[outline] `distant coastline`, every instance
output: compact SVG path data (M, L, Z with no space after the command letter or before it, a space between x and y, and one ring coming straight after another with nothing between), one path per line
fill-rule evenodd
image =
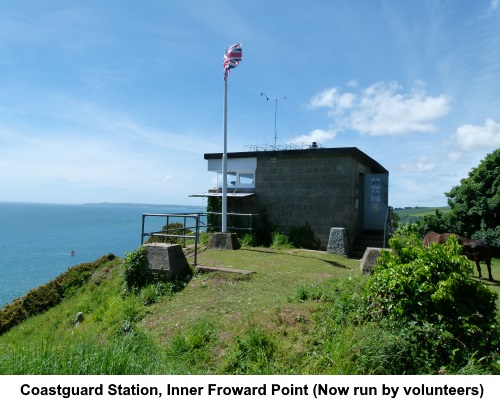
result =
M186 205L176 204L160 204L138 203L118 203L102 202L100 203L85 203L80 205L85 205L108 206L112 206L117 207L115 206L136 207L147 207L156 208L161 207L176 208L180 208L199 209L201 205L190 205L184 204Z
M14 201L0 201L0 204L21 204L28 205L32 204L39 205L61 205L82 206L80 205L89 206L103 206L120 207L118 206L127 207L146 207L157 208L161 207L166 208L178 208L199 209L202 205L178 204L162 204L140 203L120 203L122 202L114 203L109 202L89 203L67 203L45 202Z

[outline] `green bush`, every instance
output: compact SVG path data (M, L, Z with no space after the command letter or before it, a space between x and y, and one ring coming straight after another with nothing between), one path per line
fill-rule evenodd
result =
M494 254L497 258L500 254L500 226L496 226L491 228L483 229L476 231L472 236L473 239L485 239L492 248Z
M448 365L458 367L468 361L471 356L482 357L494 356L500 342L500 330L497 322L496 293L483 284L470 277L473 270L471 262L462 255L462 250L456 238L451 236L445 245L434 244L428 248L424 248L418 238L414 237L403 243L395 239L389 241L393 252L382 251L369 284L366 297L368 318L374 320L387 319L391 327L412 338L407 354L419 352L425 353L428 362L432 364Z
M306 222L303 226L295 226L291 227L289 235L289 240L291 244L297 248L316 250L320 248L320 239L316 238L314 233L310 225Z
M300 286L289 302L317 301L321 303L313 313L313 323L308 338L311 343L310 348L302 360L301 369L304 374L376 374L499 373L498 326L494 318L495 309L490 300L494 294L474 279L467 277L465 284L474 286L476 293L474 300L470 299L455 304L443 303L438 296L434 305L431 301L432 291L436 292L445 287L439 283L447 280L448 268L434 283L431 276L427 278L411 273L399 275L397 271L388 271L384 268L379 268L374 276L359 275L350 277L329 279L311 286ZM397 250L406 264L419 260L419 250L416 240L398 244ZM457 292L455 299L460 300L461 294L475 293L467 289L463 290L454 285ZM386 265L391 258L379 261L379 266ZM450 311L445 309L446 305L457 308ZM454 255L444 261L453 261ZM451 276L451 280L457 281L456 276ZM474 335L466 337L472 330ZM467 275L469 269L462 269ZM447 267L441 262L440 268Z
M290 242L287 235L279 231L276 231L272 233L272 245L270 245L274 248L281 249L279 248L285 249L289 249L293 248L293 246Z
M13 300L13 302L5 305L0 312L0 334L2 334L21 322L26 319L28 315L21 299L17 298Z
M250 233L246 233L240 237L239 238L240 245L243 247L253 247L258 246L257 241L257 239L255 235Z
M222 197L214 197L212 196L207 198L207 212L219 213L222 212ZM218 214L207 214L207 232L215 232L219 231L221 218Z
M134 290L138 290L151 282L152 277L152 273L147 272L147 256L145 247L141 246L135 251L126 253L124 264L124 280L126 288L130 291Z
M189 235L195 235L191 230L184 229L184 224L179 222L174 222L167 225L164 225L159 233L164 233L170 235L176 235L183 236L184 234ZM174 236L164 237L166 236L152 236L144 242L148 244L155 243L159 243L182 244L185 242L185 238L177 238Z

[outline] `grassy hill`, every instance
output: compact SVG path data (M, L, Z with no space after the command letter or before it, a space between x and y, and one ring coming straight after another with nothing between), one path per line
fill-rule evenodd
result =
M400 349L397 336L390 334L381 323L357 324L351 320L357 312L356 305L367 277L360 274L359 261L321 252L259 248L244 248L236 251L201 250L197 261L206 266L217 266L254 271L248 275L218 272L198 273L179 291L169 290L159 285L151 285L137 294L125 293L122 279L123 259L118 257L101 265L88 279L85 284L48 311L30 318L0 336L0 374L303 374L399 374L394 357ZM479 373L485 371L478 365L464 364L463 369L448 372ZM495 279L500 279L500 263L495 261L493 271ZM83 312L84 320L75 326L74 319L77 312ZM499 292L499 283L485 283ZM422 369L421 373L435 373L444 371Z
M409 222L414 222L428 215L434 215L437 209L445 213L450 212L450 207L447 206L443 207L417 207L395 208L394 212L399 216L400 220L399 222L403 225Z

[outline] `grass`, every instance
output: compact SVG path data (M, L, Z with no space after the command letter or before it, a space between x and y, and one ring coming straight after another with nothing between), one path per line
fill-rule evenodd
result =
M312 251L288 249L244 248L236 251L201 250L198 256L199 264L254 271L247 275L217 272L197 273L182 291L165 295L160 287L147 287L137 294L127 294L122 283L123 259L117 258L103 266L79 289L57 306L40 315L32 317L0 336L0 374L328 374L355 374L386 373L391 369L383 365L392 355L390 351L397 348L397 339L386 334L382 325L373 324L357 327L343 319L352 315L360 289L368 277L360 275L359 262L345 257ZM493 263L493 277L500 281L500 261L496 258ZM76 312L84 312L84 321L75 327L73 323ZM500 292L500 284L484 280L485 284ZM379 349L385 338L387 351Z

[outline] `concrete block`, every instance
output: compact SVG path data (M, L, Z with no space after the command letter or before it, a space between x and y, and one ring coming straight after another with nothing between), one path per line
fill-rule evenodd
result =
M147 267L147 271L162 274L165 281L176 279L182 279L190 275L191 269L188 263L181 246L177 244L157 243L145 244L146 253L148 262Z
M363 273L368 273L373 274L373 269L380 254L382 250L390 251L390 249L385 249L372 247L368 247L365 251L364 255L360 262L360 268Z
M210 234L209 241L207 245L207 249L218 250L236 250L240 248L240 245L238 240L236 234L232 233L224 233L216 233Z
M345 228L334 227L330 229L330 233L328 242L327 251L328 253L333 254L348 255L348 243L347 234Z

